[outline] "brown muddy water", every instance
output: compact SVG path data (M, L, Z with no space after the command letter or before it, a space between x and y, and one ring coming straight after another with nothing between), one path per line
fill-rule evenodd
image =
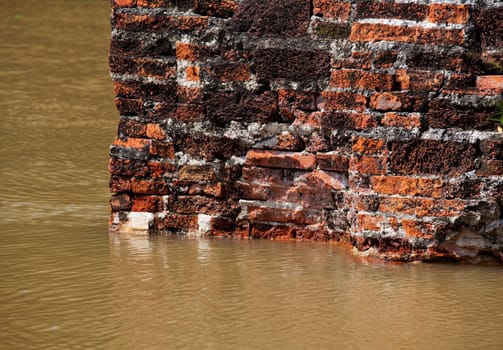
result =
M109 32L109 0L0 0L0 7L0 266L0 349L443 349L503 349L503 268L476 266L367 264L354 259L348 250L330 244L257 241L201 240L154 237L150 238L126 238L107 234L108 204L107 149L114 136L118 117L113 105L113 95L107 64Z

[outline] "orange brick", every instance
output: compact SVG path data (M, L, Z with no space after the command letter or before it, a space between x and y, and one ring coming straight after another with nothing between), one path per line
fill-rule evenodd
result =
M343 88L355 88L372 90L383 91L389 91L393 90L394 80L392 75L384 73L377 73L353 69L345 69L341 70L334 70L331 75L330 85L334 87Z
M176 56L178 60L182 60L195 61L199 59L200 59L201 54L204 49L199 45L197 45L190 43L185 43L177 42L176 45Z
M385 140L381 139L373 139L361 137L357 137L353 139L353 144L352 148L353 152L355 152L368 155L373 154L379 154L385 152L387 149Z
M186 69L186 79L190 81L199 81L200 78L199 77L200 70L199 66L188 66Z
M503 75L493 75L491 76L478 76L476 82L476 87L481 90L490 90L496 92L494 93L499 93L503 92Z
M460 29L430 28L426 28L419 26L400 26L377 23L357 23L352 24L350 39L352 41L370 42L381 41L393 41L423 44L435 44L439 45L446 44L462 44L464 41L464 30Z
M158 140L164 140L166 137L165 133L160 124L156 124L150 123L151 124L147 124L146 133L147 137Z
M247 154L246 165L269 167L274 168L305 169L314 169L316 166L316 158L315 154L291 152L274 151L262 150L250 150Z
M167 159L174 159L175 157L175 153L174 146L172 142L163 142L155 140L153 140L151 145L150 152L151 155Z
M416 210L415 214L418 216L424 216L447 217L460 215L462 211L465 207L465 201L457 199L449 200L425 199L417 199L416 206Z
M402 176L376 176L371 178L371 184L374 191L380 193L393 195L394 194L413 196L426 196L435 198L439 198L443 195L442 187L443 183L441 179L419 178L413 178Z
M135 7L137 1L135 0L113 0L113 5L119 7Z
M436 229L438 225L433 224L414 220L410 220L402 219L401 224L405 232L408 237L416 237L428 239L433 239Z
M170 193L168 183L163 179L151 179L147 180L134 178L131 180L131 184L132 192L139 194L145 194L162 195Z
M382 125L390 127L402 127L408 129L416 128L420 128L422 124L421 123L421 115L417 113L413 113L405 115L393 112L389 112L385 114L385 115L381 122L382 122Z
M212 67L211 74L219 79L220 81L225 82L234 81L238 81L242 82L250 80L251 76L251 72L249 64L231 64L229 63L222 66Z
M358 214L358 225L360 230L376 231L380 231L381 229L381 225L384 221L385 220L384 216L378 215Z
M318 15L325 18L333 18L338 19L343 21L348 20L351 9L351 2L343 2L331 0L314 0L313 5L313 14Z
M323 103L324 109L329 110L348 110L365 111L367 103L367 99L364 95L350 92L341 92L323 91L322 96L324 101Z
M415 213L416 202L413 198L390 197L381 197L379 204L379 211L387 213L394 213L414 215Z
M443 73L436 72L418 71L405 70L401 69L396 71L396 80L399 85L400 90L423 91L435 91L439 90L443 83Z
M387 159L386 157L378 157L357 155L351 158L350 163L349 170L357 172L363 174L381 174L381 175L386 173L386 169Z
M413 105L414 101L405 94L403 93L397 93L386 92L382 93L378 93L371 96L370 101L370 107L378 111L395 111L406 110L410 109Z
M116 146L129 148L133 148L142 149L149 146L151 142L150 140L146 139L129 137L125 139L115 138L113 145Z
M180 17L177 17L175 22L178 29L183 31L200 30L206 29L208 26L208 17L206 16L184 16Z
M216 177L212 166L208 165L188 165L182 166L179 170L179 180L200 181L214 181Z
M157 196L134 196L132 200L132 202L131 211L138 212L155 212L153 213L160 211L158 205L159 207L159 197Z
M468 5L446 4L431 4L429 10L428 21L435 23L464 24L468 22L469 18L470 6Z

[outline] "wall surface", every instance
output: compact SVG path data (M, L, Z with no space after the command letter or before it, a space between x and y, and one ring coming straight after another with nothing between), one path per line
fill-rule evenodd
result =
M489 119L501 104L503 88L503 3L499 1L410 1L260 0L113 0L110 62L120 120L117 137L112 146L110 163L112 199L111 231L134 233L180 233L248 238L334 240L350 242L358 254L396 261L427 260L503 261L503 135Z

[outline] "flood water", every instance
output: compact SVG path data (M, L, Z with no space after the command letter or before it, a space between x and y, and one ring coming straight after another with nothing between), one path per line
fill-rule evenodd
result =
M503 349L503 271L502 267L415 264L403 265L369 264L354 259L348 250L330 244L262 241L198 240L159 237L129 238L108 234L108 146L113 140L118 119L107 64L110 13L108 0L0 0L0 349L427 349Z

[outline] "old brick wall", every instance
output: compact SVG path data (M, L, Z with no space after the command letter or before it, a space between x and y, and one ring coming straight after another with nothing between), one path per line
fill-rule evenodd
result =
M110 151L112 231L139 233L182 233L249 238L344 240L351 243L359 254L399 261L449 259L476 261L503 260L503 135L489 119L501 104L503 88L503 3L499 1L441 0L434 1L234 0L113 0L110 63L120 118L117 137Z

